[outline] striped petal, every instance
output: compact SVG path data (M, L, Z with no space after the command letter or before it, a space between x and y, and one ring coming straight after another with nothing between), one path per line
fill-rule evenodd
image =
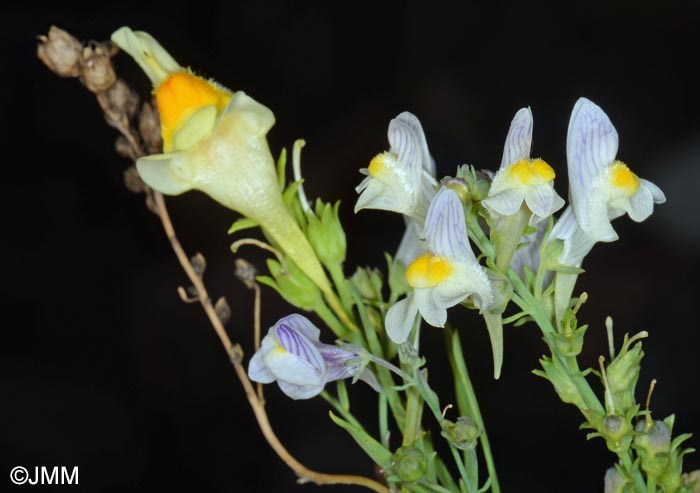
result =
M338 380L354 376L359 367L358 355L349 351L343 349L337 346L326 344L320 344L318 348L325 362L327 370L327 382Z
M575 105L571 117L568 129L567 142L567 155L571 200L574 211L583 230L589 232L589 220L585 209L590 199L591 190L604 169L613 164L618 148L618 134L608 117L599 106L584 98L580 98Z
M454 259L476 259L468 240L463 205L455 191L443 187L434 198L428 211L425 224L425 234L428 247L434 254Z
M388 139L391 146L391 152L397 155L399 163L407 170L410 177L414 178L415 185L419 183L425 159L429 159L427 152L427 145L420 124L415 117L409 113L405 112L390 121L388 132Z
M416 154L420 162L422 169L428 172L431 176L435 176L435 164L430 155L424 131L418 118L410 112L401 112L394 120L400 123L402 127L409 129L413 136L416 149ZM392 127L390 122L389 133L389 140L392 146L394 146L392 139Z
M515 115L511 123L506 140L500 170L513 163L530 158L533 128L533 116L529 107L520 109Z
M269 351L264 357L265 362L278 381L284 381L299 385L318 385L324 383L326 378L326 370L324 361L319 351L308 339L284 325L279 325L272 333L277 340L278 346Z
M280 325L284 325L301 334L312 341L318 342L320 338L320 329L318 328L305 317L298 314L292 314L281 319L272 327L275 328Z

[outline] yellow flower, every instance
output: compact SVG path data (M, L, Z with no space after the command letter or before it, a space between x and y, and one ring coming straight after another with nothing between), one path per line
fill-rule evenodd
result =
M241 91L233 92L182 67L149 34L122 27L112 35L113 42L134 58L152 82L159 113L165 154L147 156L137 161L137 168L143 180L152 188L166 194L177 195L190 190L202 191L223 205L254 220L270 235L309 278L329 297L332 305L335 298L328 280L318 259L303 233L284 205L278 185L274 162L265 136L276 121L272 111Z

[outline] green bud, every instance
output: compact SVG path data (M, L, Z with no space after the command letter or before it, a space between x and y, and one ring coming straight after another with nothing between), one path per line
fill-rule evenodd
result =
M575 405L580 409L585 409L586 406L576 385L566 371L557 360L545 357L540 360L540 362L544 371L534 370L533 373L550 381L553 385L560 398L563 402Z
M574 330L566 331L560 334L554 334L555 341L560 352L566 356L576 356L581 353L584 340L584 336L588 326L585 325Z
M619 472L615 467L607 469L604 479L604 493L623 493L625 485L627 484L627 480Z
M427 461L422 451L415 447L411 446L404 446L396 450L393 459L392 470L403 482L412 483L417 481L423 478L427 471L428 465Z
M382 298L382 274L377 268L366 268L358 267L351 279L360 292L362 298L371 301L380 301Z
M625 338L622 350L612 362L607 366L607 376L608 388L612 396L616 409L625 411L635 405L635 389L639 377L641 360L644 354L640 343L630 349L629 345L635 338L629 339Z
M267 259L267 265L272 277L264 276L258 276L257 280L261 283L269 286L276 290L287 302L297 307L307 311L313 311L323 299L320 291L314 282L301 271L291 259L286 259L285 264L286 268L284 270L280 263L273 259Z
M460 416L455 423L446 419L441 422L442 430L441 435L458 448L462 450L470 449L474 447L476 441L481 434L481 430L471 418L464 416Z
M338 216L339 202L332 206L328 203L324 204L320 199L317 199L315 207L315 215L310 213L307 216L308 225L307 223L306 233L310 243L321 261L325 265L334 265L342 263L345 259L346 253L346 237Z

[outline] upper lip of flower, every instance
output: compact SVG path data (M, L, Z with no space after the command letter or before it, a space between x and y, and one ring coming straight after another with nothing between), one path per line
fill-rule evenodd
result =
M616 160L619 139L617 131L604 111L598 106L586 98L580 98L575 104L568 127L567 148L571 204L579 226L594 241L614 241L619 237L609 221L627 212L634 221L643 221L653 212L653 204L666 202L662 191L652 183L638 177L623 163Z

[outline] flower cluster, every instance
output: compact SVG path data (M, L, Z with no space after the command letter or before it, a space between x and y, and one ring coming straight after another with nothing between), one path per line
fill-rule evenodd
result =
M567 153L571 202L549 233L547 219L563 207L565 202L554 189L555 171L543 159L531 157L533 118L530 108L522 108L514 116L507 135L500 167L492 178L488 194L480 203L487 216L496 248L495 268L502 270L512 268L521 275L526 267L537 273L543 240L564 242L556 260L562 266L578 268L586 255L597 241L615 241L618 237L611 225L612 220L626 213L635 221L643 221L653 212L653 203L662 203L666 200L660 189L650 182L636 176L627 165L616 159L618 136L606 114L595 103L580 97L574 108L568 130ZM429 325L440 327L445 325L447 308L468 301L482 312L502 310L503 302L496 302L497 294L491 279L500 277L498 273L490 273L477 262L469 242L464 212L475 199L453 192L449 179L436 195L429 174L433 162L428 153L422 128L413 114L401 113L389 126L390 152L377 155L364 172L369 175L356 190L361 193L355 209L371 208L395 211L412 218L407 231L421 239L408 248L404 237L399 253L406 258L406 282L413 290L406 298L394 304L386 314L385 324L388 335L395 343L402 343L408 338L418 312ZM575 276L562 275L561 288L568 303Z

